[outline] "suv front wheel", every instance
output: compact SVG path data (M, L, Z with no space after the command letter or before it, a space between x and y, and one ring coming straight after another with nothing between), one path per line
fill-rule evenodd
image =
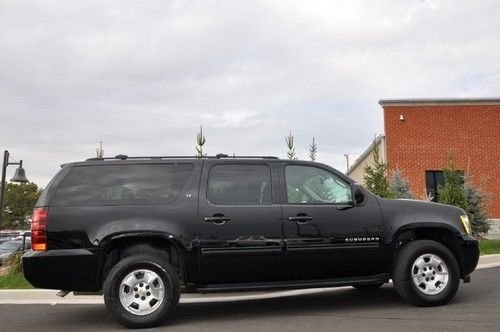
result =
M177 273L173 267L165 262L165 257L152 253L148 254L130 256L117 263L108 274L103 286L105 304L109 312L118 319L121 324L128 327L139 328L156 326L171 316L177 306L180 295Z
M393 280L395 288L399 295L407 302L419 306L433 306L446 304L454 297L458 289L460 279L457 261L451 251L443 245L435 241L427 240L417 240L407 244L401 249L396 258L393 274Z

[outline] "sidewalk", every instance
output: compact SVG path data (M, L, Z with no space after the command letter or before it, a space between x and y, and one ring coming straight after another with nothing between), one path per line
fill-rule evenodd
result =
M102 304L103 300L102 296L74 296L72 292L63 298L56 296L57 290L30 289L28 290L0 290L0 304L48 304L52 305L61 304ZM185 304L192 303L220 302L242 301L246 300L275 298L298 295L323 293L335 290L348 289L352 288L351 287L323 288L261 292L257 292L209 294L183 294L181 298L180 302ZM480 257L479 263L477 269L500 267L500 253L493 255L485 255ZM472 274L472 282L475 278Z

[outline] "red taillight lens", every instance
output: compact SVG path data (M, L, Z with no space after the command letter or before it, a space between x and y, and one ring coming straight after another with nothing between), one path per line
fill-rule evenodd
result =
M49 213L48 215L48 208L44 207L40 207L34 209L32 221L31 234L32 250L37 251L47 251L47 235L46 233Z

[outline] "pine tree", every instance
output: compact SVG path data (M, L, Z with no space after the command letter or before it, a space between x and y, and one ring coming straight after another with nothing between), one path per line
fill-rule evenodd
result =
M198 146L195 146L197 152L197 156L198 158L202 158L206 155L203 154L203 146L206 142L205 136L203 135L202 126L200 126L200 130L197 134L197 139L196 137L197 145Z
M287 155L288 159L292 159L293 160L298 158L295 155L294 137L291 133L291 130L289 134L286 138L285 136L285 141L288 148Z
M410 183L408 178L404 177L400 170L397 169L392 172L389 182L389 188L396 198L401 198L412 199L416 198L410 187Z
M396 195L390 190L388 181L387 180L387 176L388 164L381 161L379 153L379 148L375 138L373 144L373 153L374 159L373 166L368 165L363 169L364 173L363 178L366 188L373 193L381 197L388 198L392 198Z
M468 205L468 209L467 211L471 225L472 231L474 235L478 235L483 234L488 232L491 226L486 211L485 207L488 196L485 192L480 189L474 187L471 180L470 176L466 175L464 179L464 188Z
M456 206L468 211L469 205L467 200L467 196L464 187L464 177L461 171L457 170L454 165L453 161L453 157L451 154L448 159L448 165L444 169L444 185L438 185L438 202L451 205Z
M97 158L103 158L104 156L104 151L102 146L102 142L101 140L98 148L96 148L96 154Z
M312 143L309 147L309 156L311 161L316 161L317 148L317 144L315 143L315 139L313 136Z

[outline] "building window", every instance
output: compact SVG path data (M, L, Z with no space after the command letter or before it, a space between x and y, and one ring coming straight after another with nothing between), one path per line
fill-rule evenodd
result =
M438 192L437 190L439 185L444 185L444 175L443 171L426 171L426 186L427 196L431 198L432 201L436 202L438 198Z

